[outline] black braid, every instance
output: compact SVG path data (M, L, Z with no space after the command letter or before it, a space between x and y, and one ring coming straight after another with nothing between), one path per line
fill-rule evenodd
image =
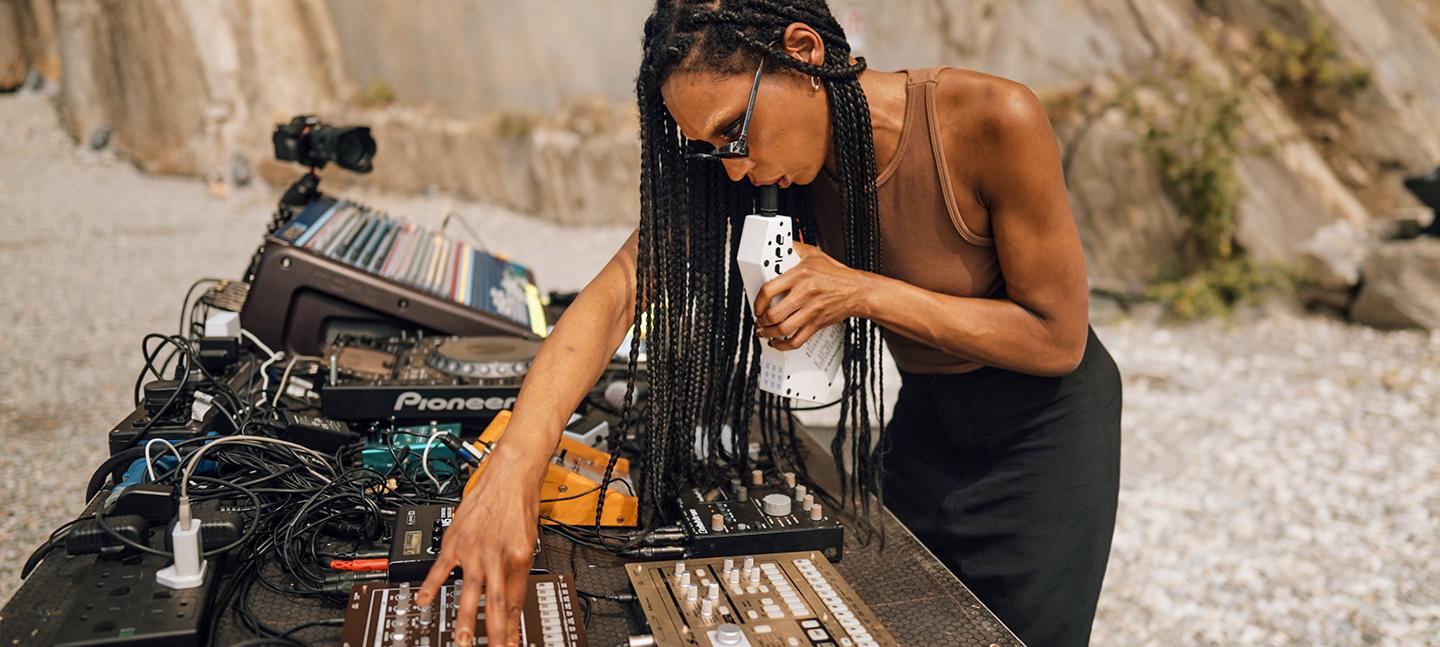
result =
M821 80L829 96L844 229L844 244L831 250L841 262L866 271L881 272L876 195L876 164L868 103L858 81L865 59L852 57L844 32L823 0L659 0L644 26L643 59L636 83L641 143L641 218L637 272L636 331L644 331L651 393L648 422L640 440L643 473L639 489L647 516L659 511L690 481L721 483L752 466L748 453L751 420L758 423L762 465L803 472L803 447L796 436L790 400L757 391L761 349L734 256L744 215L753 212L753 187L730 181L718 164L684 159L684 138L660 97L661 84L677 69L747 74L761 59ZM843 391L838 429L832 448L842 479L841 500L868 508L870 496L881 494L878 455L871 450L873 424L884 419L880 373L880 341L873 321L851 320L844 322ZM786 28L795 21L807 24L821 36L825 47L825 62L817 66L792 58L778 46ZM817 230L808 186L782 190L782 205L805 241L816 243ZM699 462L692 457L697 431L709 452ZM630 412L634 386L626 391L625 413ZM722 442L722 427L732 429L730 443ZM631 347L632 384L637 352Z

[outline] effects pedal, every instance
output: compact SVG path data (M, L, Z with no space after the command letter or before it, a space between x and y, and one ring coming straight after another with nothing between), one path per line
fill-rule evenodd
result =
M679 522L686 535L688 557L713 557L764 552L815 550L834 563L843 558L844 528L838 519L827 515L822 505L805 485L796 483L794 473L785 473L783 482L773 483L766 480L762 471L754 470L748 486L735 479L728 489L702 490L695 488L683 490L679 497Z
M611 455L562 435L541 484L540 516L542 525L564 524L586 526L595 524L602 480ZM635 527L638 523L638 499L632 494L634 490L630 482L629 460L620 457L616 462L609 487L605 489L605 501L599 525L610 527ZM510 411L502 411L479 436L479 443L488 447L501 440L510 419ZM483 459L463 489L468 494L488 465Z
M838 372L843 344L843 324L837 323L816 332L801 348L790 351L777 350L766 343L761 345L760 389L773 394L817 402L827 399ZM777 189L773 186L760 187L759 212L746 217L737 254L737 258L749 304L753 306L763 285L800 262L794 251L791 217L777 214Z
M388 581L393 582L421 582L427 576L439 553L444 534L451 524L455 505L434 505L401 506L397 511L388 561ZM538 538L532 560L532 573L545 571L541 544Z
M439 594L428 606L419 606L413 599L419 588L407 584L363 584L355 586L349 597L340 643L342 647L448 647L457 645L453 637L453 628L458 611L461 582L441 586ZM531 575L520 625L521 645L528 647L587 647L575 592L570 580L562 575ZM491 641L484 636L486 611L482 594L476 621L476 645L500 645L502 641Z
M657 645L709 647L899 647L895 640L849 585L819 553L811 551L748 556L626 564L626 570Z

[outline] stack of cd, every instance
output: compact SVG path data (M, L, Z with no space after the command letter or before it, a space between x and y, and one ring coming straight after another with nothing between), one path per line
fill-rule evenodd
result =
M322 198L311 203L290 222L280 229L277 237L293 245L424 292L505 317L544 333L543 314L540 310L538 290L524 267L478 249L463 241L453 239L351 201Z

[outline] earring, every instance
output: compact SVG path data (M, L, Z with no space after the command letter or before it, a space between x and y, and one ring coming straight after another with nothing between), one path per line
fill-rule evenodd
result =
M812 85L812 89L818 91L820 88L820 82L817 76L811 75L810 80Z

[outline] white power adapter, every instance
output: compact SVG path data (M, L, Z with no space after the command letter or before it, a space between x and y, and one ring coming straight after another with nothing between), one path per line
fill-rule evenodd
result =
M823 401L830 393L840 365L843 347L843 325L838 323L815 332L799 349L788 351L777 350L766 344L761 347L760 389L774 394L816 402ZM760 212L746 217L737 253L737 260L749 303L753 306L763 285L799 263L799 257L794 253L791 217L777 214L775 186L760 187ZM773 300L772 304L782 299L783 295Z
M241 327L238 313L227 311L220 311L212 314L207 318L204 324L204 337L239 337Z
M179 508L179 518L175 527L172 531L172 543L175 563L158 571L156 575L157 583L171 589L187 589L199 587L203 584L207 565L201 554L201 520L192 517L188 500L181 500Z

